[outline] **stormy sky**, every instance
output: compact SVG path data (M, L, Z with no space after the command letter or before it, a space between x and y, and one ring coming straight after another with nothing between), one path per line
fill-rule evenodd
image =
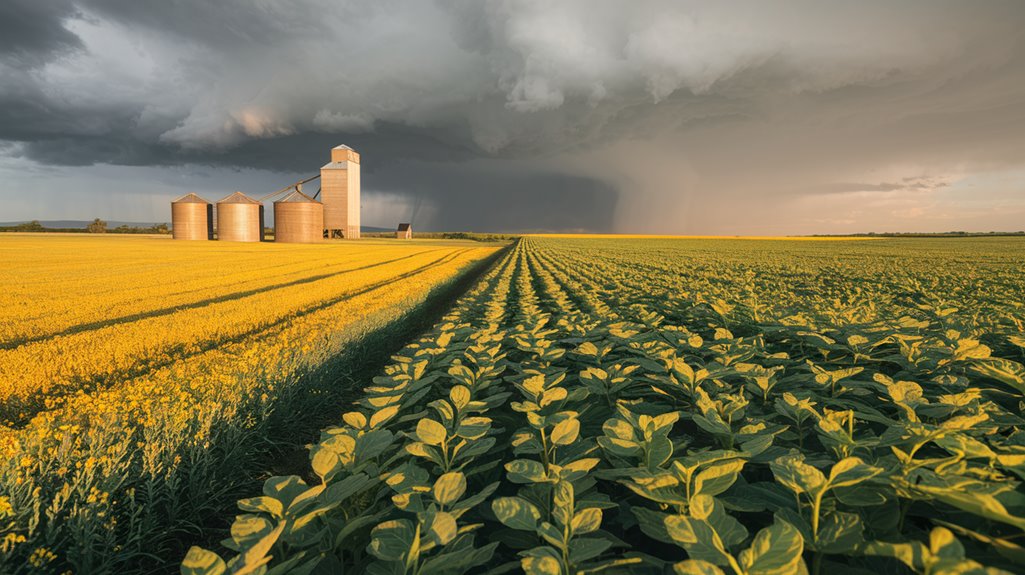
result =
M318 171L334 145L345 143L362 153L364 225L389 227L412 218L417 229L496 231L569 230L696 234L787 234L874 231L1017 230L1025 228L1025 1L791 1L567 0L373 0L1 0L0 5L0 220L53 219L169 220L169 199L193 190L213 201L237 189L259 196Z

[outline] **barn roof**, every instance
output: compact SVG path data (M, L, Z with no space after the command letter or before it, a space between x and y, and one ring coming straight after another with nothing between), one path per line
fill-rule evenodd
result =
M273 203L320 203L319 201L314 199L300 191L294 190L283 198Z
M396 231L408 231L412 228L410 223L400 223L398 226L398 230Z
M260 202L250 197L239 191L237 191L218 201L218 204L226 203L235 204L260 204Z
M196 203L209 204L209 202L194 193L189 193L172 201L172 203Z

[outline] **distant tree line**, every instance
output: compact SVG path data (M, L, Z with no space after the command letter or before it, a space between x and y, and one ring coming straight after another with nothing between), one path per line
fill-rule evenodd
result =
M38 220L34 220L12 226L0 226L0 232L33 232L44 233L48 232L71 233L103 233L126 234L170 234L169 224L163 223L147 227L143 227L123 225L112 228L108 227L107 221L96 218L84 228L54 228L43 226Z
M994 231L984 232L948 231L950 232L869 232L846 234L816 234L810 237L977 237L1000 236L1020 236L1025 235L1025 231L1005 232Z

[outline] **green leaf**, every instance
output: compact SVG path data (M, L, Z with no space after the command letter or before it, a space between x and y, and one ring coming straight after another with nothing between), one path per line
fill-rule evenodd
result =
M664 521L667 533L675 542L685 548L690 558L708 561L718 565L726 565L729 561L728 547L737 543L746 537L746 530L733 518L724 513L721 506L715 506L713 498L706 496L700 496L712 501L702 503L702 514L708 517L703 520L680 515L668 515Z
M719 495L724 492L734 484L745 464L743 459L735 459L713 463L706 467L695 476L693 494Z
M447 431L442 424L432 419L425 418L419 420L416 430L417 437L422 442L428 445L434 446L441 445L447 437Z
M588 472L600 463L599 458L585 458L563 465L559 474L561 478L567 481L574 481L587 475Z
M542 483L548 480L544 466L539 462L531 460L519 459L508 462L505 466L509 480L515 483Z
M360 462L364 462L372 458L377 457L382 454L385 450L395 440L395 435L390 431L383 429L377 429L362 434L356 441L356 448L354 454L355 461Z
M542 521L537 531L540 536L551 545L561 548L569 542L565 540L563 531L551 523L546 521Z
M798 566L802 560L803 546L803 539L798 530L788 523L777 519L773 525L758 532L749 548L741 552L737 559L743 568L746 575L788 575L798 572Z
M458 529L456 520L454 516L447 512L439 511L432 516L428 516L428 522L426 526L426 533L436 544L444 546L448 544L454 540L457 534Z
M968 536L993 549L999 554L1005 558L1017 564L1025 565L1025 548L1011 541L1007 538L995 537L973 531L963 527L944 522L938 521L944 525L958 532L959 534Z
M492 501L492 509L498 519L505 525L513 529L531 531L535 531L541 516L540 512L534 505L519 497L501 497Z
M634 427L624 420L616 418L609 418L603 425L603 431L608 437L631 442L636 439Z
M573 517L571 524L574 535L584 534L595 531L600 527L602 519L602 513L601 509L595 508L587 508L576 513Z
M777 481L798 494L806 493L813 494L826 485L826 479L823 473L817 469L805 463L802 456L788 455L779 458L770 463L770 467Z
M468 405L471 400L471 394L469 389L462 385L456 385L450 390L449 397L456 409L461 411Z
M571 541L569 546L570 562L578 565L583 562L588 561L598 556L611 547L612 542L606 539L600 538L579 538Z
M560 562L556 558L548 556L540 557L524 557L521 561L521 567L526 575L561 575L562 572Z
M936 527L930 532L929 543L929 547L930 551L934 556L950 560L961 560L965 558L965 551L963 546L957 539L950 530L942 527Z
M1025 365L1014 361L1000 358L990 358L973 362L969 369L973 373L994 379L1012 387L1021 393L1025 395Z
M491 427L491 419L484 417L467 417L462 420L456 433L460 437L472 440L476 440L484 437Z
M552 515L556 520L561 528L571 523L574 514L575 504L575 491L571 482L561 481L554 486L552 494Z
M690 515L696 519L705 520L711 516L715 509L715 499L711 496L704 494L700 494L693 497L690 502Z
M665 520L669 515L641 507L632 507L632 512L637 521L638 526L644 534L658 541L666 543L674 543L676 540L669 535Z
M382 522L371 531L371 541L367 548L370 553L379 559L386 561L398 561L403 560L413 543L415 533L412 523L405 519Z
M996 521L1012 525L1025 531L1025 518L1010 514L1001 502L991 495L983 493L962 492L945 487L922 485L916 485L915 489L925 493L943 502L962 510Z
M697 543L698 539L691 519L682 515L669 515L664 518L665 529L668 535L675 541L684 545Z
M552 443L556 445L569 445L576 441L579 435L580 425L579 421L575 418L568 418L558 423L552 430L550 438Z
M834 511L823 516L814 543L815 550L830 553L849 553L863 542L863 533L864 527L860 517L856 514L844 512Z
M363 413L356 411L344 413L343 418L344 422L354 428L362 430L367 424L367 418Z
M690 559L673 565L674 572L678 575L725 575L723 571L717 566L707 561Z
M454 510L458 510L469 509L475 507L490 497L492 493L496 490L499 485L499 482L494 482L481 489L476 493L462 499L451 508Z
M645 463L648 469L654 470L662 465L672 457L673 451L673 444L666 436L656 435L645 445L646 459Z
M197 546L192 546L187 553L180 567L181 575L220 575L226 572L226 564L217 554L201 548Z
M274 530L275 524L264 517L256 515L245 515L237 517L230 527L230 533L233 541L241 546L245 545L249 542L258 540Z
M250 540L249 545L236 560L240 566L233 567L233 575L246 575L256 571L272 559L267 555L280 536L286 526L286 522L282 521L268 533L264 535L257 540Z
M707 500L703 505L709 510L706 522L710 530L715 532L727 548L731 548L743 542L748 536L748 531L736 518L726 513L725 507L712 497L704 496L698 496Z
M566 399L568 393L566 389L561 387L557 387L546 390L542 393L539 405L543 408L555 402Z
M731 428L724 422L718 414L713 411L709 411L703 415L693 415L693 421L703 430L714 435L730 435L732 432Z
M370 428L374 429L379 427L397 415L400 409L401 408L397 405L387 407L383 408L374 413L371 417L369 423Z
M466 480L463 473L457 471L444 474L438 478L433 487L434 498L439 503L443 505L451 505L460 499L466 490Z
M874 541L866 543L858 549L864 555L890 557L898 560L914 571L921 571L930 552L926 546L917 541L913 541L905 543L892 543L880 541Z
M264 512L280 519L284 510L281 502L269 496L258 497L243 499L238 502L239 509L243 511L254 512Z
M865 464L860 458L854 457L848 457L835 464L830 471L829 484L830 488L843 487L849 487L855 485L873 477L881 473L882 469Z
M495 542L479 548L460 547L458 543L452 546L456 549L449 552L433 555L421 564L418 575L451 575L455 573L473 572L475 567L487 565L493 556L494 550L499 544Z
M865 507L883 505L888 499L888 494L892 495L892 491L887 488L871 485L860 485L855 487L843 488L838 488L830 492L837 500L846 505L856 507Z

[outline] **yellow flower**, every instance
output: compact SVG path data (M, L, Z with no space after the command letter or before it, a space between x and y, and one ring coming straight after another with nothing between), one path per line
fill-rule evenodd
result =
M57 557L54 553L44 547L39 547L33 552L29 558L29 563L33 566L39 568L53 561Z

